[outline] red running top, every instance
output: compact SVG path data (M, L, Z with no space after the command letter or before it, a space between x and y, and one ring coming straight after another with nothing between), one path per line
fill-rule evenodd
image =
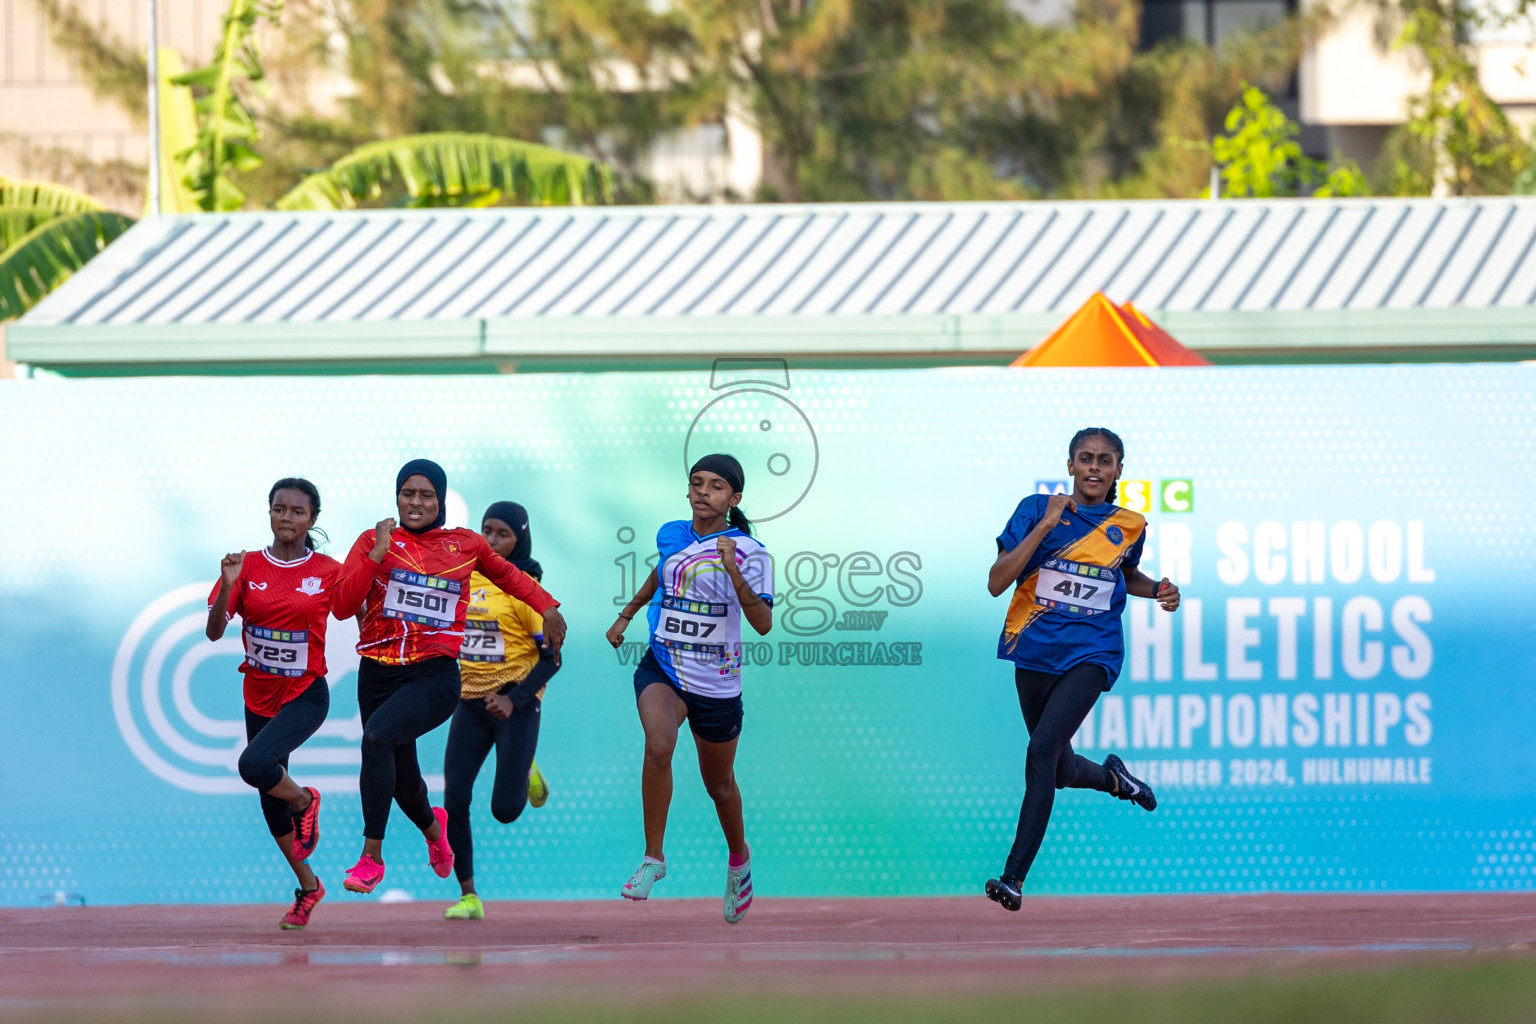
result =
M287 563L274 558L268 549L247 553L227 604L226 621L238 615L242 620L242 639L247 657L239 669L244 675L244 702L251 711L269 718L326 672L325 635L327 620L342 565L333 558L310 551L302 558ZM211 609L218 595L220 583L216 580L208 600Z
M536 581L499 556L478 532L461 528L440 528L417 533L401 528L391 534L388 553L378 565L368 556L375 544L376 530L365 530L351 547L335 589L332 606L338 618L363 612L357 653L385 664L408 665L433 657L457 658L463 640L469 577L476 569L502 589L542 614L559 605Z

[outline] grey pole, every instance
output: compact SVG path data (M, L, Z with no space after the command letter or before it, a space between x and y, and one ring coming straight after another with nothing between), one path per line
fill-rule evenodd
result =
M156 7L156 0L147 0L148 20L148 140L149 144L148 181L149 216L158 216L161 211L161 172L160 131L158 101L158 41Z

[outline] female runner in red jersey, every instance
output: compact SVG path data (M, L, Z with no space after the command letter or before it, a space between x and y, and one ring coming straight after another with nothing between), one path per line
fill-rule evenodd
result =
M287 477L274 484L268 495L273 542L259 553L235 552L222 558L220 579L210 595L206 635L215 642L223 637L228 621L237 614L243 619L245 720L248 743L238 761L239 776L260 793L260 805L272 836L298 879L294 904L280 923L283 929L303 929L326 891L306 862L319 842L318 815L322 796L315 789L298 785L287 772L288 756L315 733L328 715L329 695L324 654L326 621L341 563L314 551L313 529L320 510L319 492L308 480Z
M370 893L384 878L382 848L392 797L427 840L430 866L444 879L452 872L453 854L445 831L446 811L430 805L418 761L415 740L450 719L460 700L459 652L464 636L469 577L475 570L543 616L544 633L553 657L557 656L567 628L556 601L531 578L498 555L480 533L461 528L445 528L446 473L434 462L420 458L407 463L396 476L399 525L390 517L360 535L348 555L336 587L334 607L339 618L362 612L359 646L358 702L364 728L360 784L365 836L362 854L343 882L348 891Z

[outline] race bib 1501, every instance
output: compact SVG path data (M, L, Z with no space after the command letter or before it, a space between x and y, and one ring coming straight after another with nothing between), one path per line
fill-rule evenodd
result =
M1084 564L1062 559L1050 559L1043 563L1038 572L1035 593L1036 603L1055 610L1082 616L1093 616L1109 611L1119 577L1115 569Z
M461 582L394 568L391 572L382 606L384 616L440 629L451 627L454 623L457 606L462 590Z
M307 631L273 630L247 624L244 628L243 633L247 664L263 672L274 675L295 678L306 674L309 646Z
M482 620L470 619L465 622L466 629L459 656L460 660L474 662L502 662L506 661L504 639L498 624L495 620Z
M726 650L725 633L729 604L685 600L671 596L663 596L659 616L652 635L670 649L722 654Z

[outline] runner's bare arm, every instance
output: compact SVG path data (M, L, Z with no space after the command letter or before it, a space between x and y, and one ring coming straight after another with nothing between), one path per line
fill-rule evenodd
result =
M233 589L237 583L245 555L244 550L236 553L229 553L221 560L219 592L209 609L206 630L207 638L211 641L217 641L224 635L228 619L228 608Z
M659 586L659 580L656 571L653 569L635 595L619 614L614 623L606 633L606 639L616 649L622 644L625 630L629 622L640 609L648 605Z
M1139 567L1133 567L1125 572L1127 594L1136 597L1155 599L1163 610L1171 612L1176 610L1180 603L1180 592L1178 587L1165 577L1161 581L1156 581L1142 573Z

